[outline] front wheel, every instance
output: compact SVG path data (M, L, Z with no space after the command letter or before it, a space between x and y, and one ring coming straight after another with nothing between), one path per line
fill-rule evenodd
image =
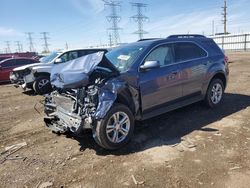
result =
M104 118L96 122L95 128L93 131L93 136L98 145L106 149L113 150L120 148L129 142L133 134L134 128L134 119L133 115L128 107L122 104L114 104Z
M44 94L48 93L53 90L52 89L50 82L50 78L47 76L39 76L35 81L33 84L33 88L36 93L41 95Z
M223 98L224 93L224 89L225 87L222 81L223 80L217 79L213 79L210 84L207 90L206 97L205 96L205 101L208 106L212 108L218 106L221 102Z

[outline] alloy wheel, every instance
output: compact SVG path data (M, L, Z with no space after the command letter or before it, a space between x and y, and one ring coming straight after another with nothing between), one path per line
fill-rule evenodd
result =
M130 120L127 114L123 112L116 112L109 118L108 123L106 127L106 133L109 140L110 141L113 143L119 143L123 141L127 136L129 132L130 128Z

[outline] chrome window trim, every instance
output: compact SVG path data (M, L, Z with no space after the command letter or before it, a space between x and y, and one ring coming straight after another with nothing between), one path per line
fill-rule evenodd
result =
M145 62L145 60L152 51L161 46L169 44L182 43L192 43L196 45L201 48L205 53L206 51L206 56L198 58L188 59L190 60L181 61L167 65L161 66L159 67L162 68L174 65L179 64L185 63L189 61L194 61L200 59L204 59L208 57L208 53L207 50L205 50L202 46L197 43L193 41L178 41L174 42L170 41L172 42L167 42L159 44L153 47L146 55L141 62L138 67L138 70L136 71L141 72L140 70L140 66Z

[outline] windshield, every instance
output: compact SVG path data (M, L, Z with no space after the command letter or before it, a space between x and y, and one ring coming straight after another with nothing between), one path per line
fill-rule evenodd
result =
M43 63L47 63L51 62L54 58L58 56L60 54L57 52L52 52L51 54L40 59L41 62Z
M139 55L141 55L144 50L146 46L145 46L141 44L136 44L134 43L129 45L123 46L116 48L109 52L105 55L110 62L121 72L126 72L129 68L134 62Z

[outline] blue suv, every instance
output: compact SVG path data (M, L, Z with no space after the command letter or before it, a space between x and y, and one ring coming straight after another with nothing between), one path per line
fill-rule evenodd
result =
M174 35L164 39L147 39L116 48L106 54L100 52L83 57L70 68L58 67L51 76L51 82L55 91L45 98L45 111L47 115L44 120L47 126L55 132L63 133L67 131L78 133L83 129L92 129L94 139L101 146L107 149L118 149L128 142L132 138L135 121L144 120L199 101L204 100L209 107L213 108L221 104L227 83L229 71L228 67L227 58L222 51L212 39L199 35ZM74 67L78 64L78 68Z

